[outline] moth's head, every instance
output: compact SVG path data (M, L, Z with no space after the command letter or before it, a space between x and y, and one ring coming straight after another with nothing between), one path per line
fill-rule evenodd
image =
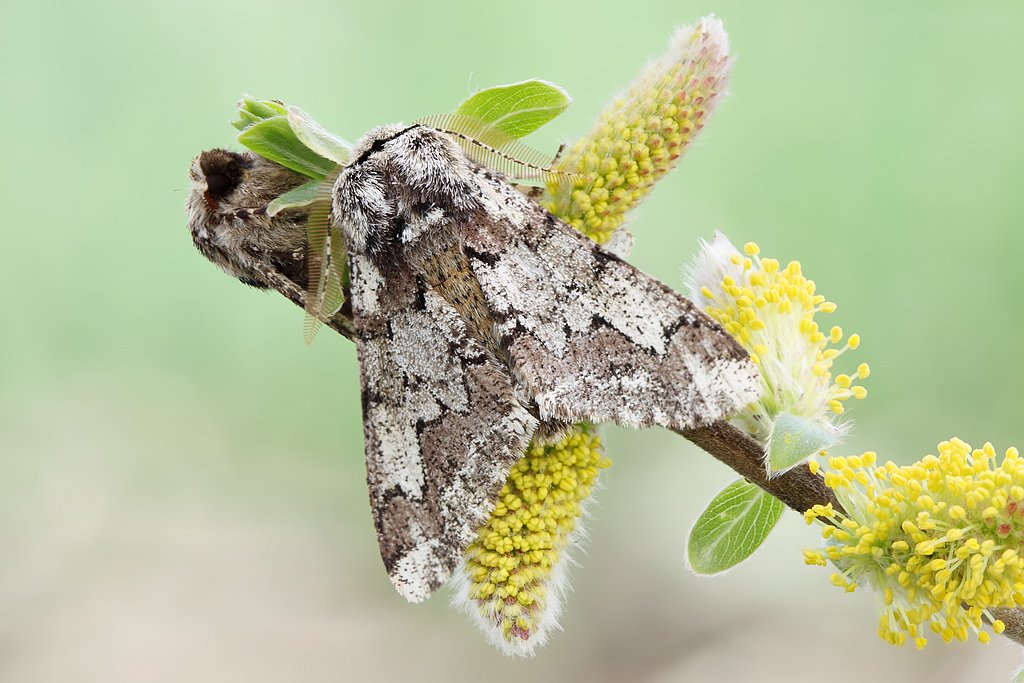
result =
M255 286L267 286L257 269L253 267L253 259L289 260L287 254L303 250L305 242L304 216L292 211L271 218L266 211L267 205L276 197L306 181L303 176L252 153L215 149L201 153L193 160L190 170L191 188L187 204L188 223L195 245L202 254L230 275Z
M352 159L339 176L333 192L333 211L345 234L347 244L353 252L365 254L379 261L391 258L396 250L426 239L444 240L455 224L464 222L471 212L480 210L479 188L473 176L472 167L460 148L447 134L427 126L394 124L373 129L358 142L353 150Z
M194 191L201 192L206 203L213 208L228 197L238 186L243 178L243 167L251 164L250 160L244 155L220 149L216 149L203 152L193 160L190 173Z

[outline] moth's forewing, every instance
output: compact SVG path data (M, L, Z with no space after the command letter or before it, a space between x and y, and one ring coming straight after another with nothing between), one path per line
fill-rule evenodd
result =
M459 563L477 528L487 519L513 464L521 457L538 423L523 403L508 374L485 345L473 335L456 309L407 266L384 268L362 253L350 253L351 301L358 336L368 488L382 558L395 589L410 601L419 602L445 583Z
M498 180L479 174L481 184L494 199L487 216L473 222L464 233L464 247L493 319L499 347L507 350L510 370L538 406L540 418L565 421L614 422L630 427L659 426L681 430L722 420L757 398L760 386L758 371L738 342L684 297L608 252Z

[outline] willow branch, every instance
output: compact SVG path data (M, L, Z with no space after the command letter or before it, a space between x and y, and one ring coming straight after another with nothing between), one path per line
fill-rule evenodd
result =
M809 468L800 466L772 477L767 476L762 446L732 425L720 421L705 427L673 431L687 439L729 467L741 476L760 487L801 515L815 505L831 503L836 510L843 510L832 490L826 487L822 478L810 472ZM1001 620L1005 624L1004 636L1024 646L1024 608L990 609L994 618ZM355 341L355 330L346 292L346 306L324 323L350 341ZM279 274L271 280L275 290L301 308L305 308L306 291Z

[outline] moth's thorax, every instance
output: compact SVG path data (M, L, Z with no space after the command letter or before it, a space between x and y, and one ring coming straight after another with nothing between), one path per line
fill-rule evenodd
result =
M187 206L189 225L195 245L202 254L230 275L257 286L265 286L263 279L252 265L252 258L276 263L281 269L290 270L303 256L305 240L304 214L292 210L271 218L266 211L267 205L276 197L301 184L305 179L298 174L249 152L240 153L217 149L204 152L194 159L190 172L192 184Z
M416 253L433 253L448 246L457 236L457 230L482 209L481 186L473 177L474 169L456 143L446 134L425 126L396 124L377 128L366 134L356 145L350 162L339 176L334 188L333 210L351 252L369 257L380 266L416 258Z

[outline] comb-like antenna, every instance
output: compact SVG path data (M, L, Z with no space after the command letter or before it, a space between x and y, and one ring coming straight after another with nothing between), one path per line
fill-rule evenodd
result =
M308 277L306 297L306 314L304 324L304 340L307 345L311 344L323 323L329 320L341 307L344 302L343 281L346 258L343 240L331 221L331 195L334 183L341 171L340 167L325 178L316 188L316 198L310 206L307 222L307 269Z
M530 180L541 180L548 183L556 183L570 179L574 176L551 167L554 161L552 156L534 149L490 124L464 114L450 113L423 117L415 122L451 135L467 156L475 162L515 179Z

